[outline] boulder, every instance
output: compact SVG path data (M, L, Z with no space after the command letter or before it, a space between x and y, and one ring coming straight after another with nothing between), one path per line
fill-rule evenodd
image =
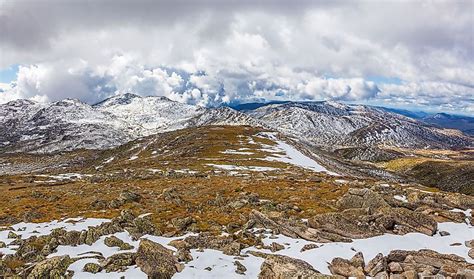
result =
M431 236L435 234L437 230L437 222L428 216L424 214L412 211L405 208L383 208L380 212L386 216L394 221L396 225L396 233L401 234L405 234L411 232L419 232Z
M107 271L108 272L121 272L125 271L128 267L135 264L136 258L136 254L127 252L128 253L123 253L115 254L103 260L100 260L101 267Z
M301 248L300 252L302 252L318 248L320 247L316 244L309 243L311 244L306 244Z
M258 276L259 279L283 279L302 278L317 279L330 278L330 276L324 275L314 269L311 265L306 262L302 260L296 259L290 257L279 255L268 255L264 254L265 260L261 267L260 272Z
M351 260L342 259L338 257L333 259L330 264L329 269L333 275L338 275L348 277L365 278L364 269L364 260L362 255L360 252L355 254Z
M318 242L331 242L335 241L346 242L351 242L352 240L348 238L329 232L320 231L313 228L308 228L304 223L291 220L284 218L278 217L272 218L256 210L252 210L249 216L249 222L252 222L254 227L258 225L271 230L276 234L280 233L286 236L294 238L301 238L309 241Z
M284 249L286 248L282 245L278 243L274 242L272 242L270 246L270 250L273 252L276 252Z
M83 270L85 272L93 273L94 274L99 272L103 269L102 268L99 264L93 263L88 263L84 265Z
M187 227L196 222L195 219L189 216L188 217L182 218L175 218L171 220L172 223L175 228L179 231L184 231Z
M340 212L334 212L319 214L309 219L308 224L310 228L314 228L326 232L338 235L342 237L354 239L365 238L381 235L388 230L384 227L391 227L379 223L383 220L381 215L370 215L367 210L363 209L354 210L354 208Z
M352 188L338 200L337 205L340 209L361 208L367 208L372 211L381 208L386 207L390 207L386 201L380 195L373 191L366 188L362 189Z
M58 256L47 259L40 262L35 265L31 272L27 277L29 279L58 278L66 278L66 273L67 269L72 262L69 256Z
M129 250L134 248L133 246L123 241L115 236L111 235L113 236L106 237L104 241L104 244L109 247L119 247L121 251L122 250Z
M138 194L128 190L125 190L121 192L119 196L119 199L125 202L125 203L130 202L138 202L141 200L141 196Z
M245 273L247 270L247 269L243 264L238 261L235 261L234 264L236 267L235 273L236 272L238 274L245 275Z
M367 275L373 277L378 274L382 272L386 271L387 266L387 262L385 257L380 253L379 253L365 266L364 270Z
M173 251L166 248L159 244L152 241L146 239L142 239L137 252L136 263L141 270L148 275L148 278L170 278L177 272L182 269L182 267L177 258L173 255Z

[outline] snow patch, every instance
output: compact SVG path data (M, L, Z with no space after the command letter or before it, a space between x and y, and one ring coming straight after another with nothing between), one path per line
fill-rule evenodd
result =
M268 171L274 171L279 169L277 168L270 167L254 166L241 166L231 165L211 164L206 164L209 166L219 169L233 171L231 170L238 171L259 171L263 172Z

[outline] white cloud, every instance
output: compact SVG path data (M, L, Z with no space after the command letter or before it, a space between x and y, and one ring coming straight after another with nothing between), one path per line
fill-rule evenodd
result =
M10 90L7 98L43 96L53 100L69 97L78 98L88 102L94 102L117 92L133 92L144 95L163 95L179 101L203 105L216 105L223 102L241 102L268 99L330 99L350 101L378 100L382 102L422 100L420 106L442 107L449 103L457 109L470 110L472 100L466 97L472 90L474 78L473 32L472 1L386 2L380 3L372 1L316 3L312 1L276 1L257 3L253 1L176 1L115 1L98 0L85 5L46 0L35 2L18 0L5 2L0 5L0 25L5 26L0 31L0 67L7 67L11 64L23 64L16 88ZM400 78L404 84L376 84L370 80L374 77ZM6 99L6 93L2 93L0 101Z

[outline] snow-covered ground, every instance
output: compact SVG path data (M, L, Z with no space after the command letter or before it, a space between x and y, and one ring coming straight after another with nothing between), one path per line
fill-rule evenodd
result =
M216 164L206 164L209 166L219 169L230 171L261 171L261 172L278 170L278 168L269 167L255 166L238 166L234 165Z
M245 151L239 151L230 149L230 150L221 151L220 153L222 154L226 154L241 155L250 155L254 154L253 152ZM241 150L240 148L239 150Z
M290 238L282 235L275 235L271 238L267 237L262 240L266 246L274 242L284 245L285 249L275 252L275 254L285 255L306 261L319 271L329 275L328 263L335 257L350 258L357 252L362 252L366 261L372 260L379 252L385 255L394 250L411 250L430 249L445 254L453 254L461 256L469 262L474 263L468 255L469 248L464 245L465 241L474 239L474 227L465 223L452 223L448 222L438 224L438 231L447 231L450 235L442 236L438 233L432 237L418 233L410 233L403 236L399 235L387 234L365 239L357 239L350 243L335 242L331 243L316 243L321 247L301 252L303 245L314 243L306 240ZM247 269L244 276L235 273L235 257L226 255L219 251L208 249L202 251L192 250L193 260L186 264L184 270L180 273L175 274L174 278L257 278L263 259L249 255L248 251L257 251L273 253L269 250L250 247L242 251L243 257L238 259ZM87 219L77 218L70 218L62 221L54 221L47 223L20 223L12 226L15 233L24 239L34 235L47 235L54 229L61 227L68 231L72 230L83 231L89 226L96 226L110 220L91 218ZM109 247L104 244L105 235L92 245L59 246L56 252L47 257L67 255L72 257L94 255L94 251L100 253L106 258L114 254L128 252L136 252L140 241L134 241L126 231L113 234L135 248L120 251L117 247ZM98 263L97 259L90 258L77 261L68 268L75 272L73 278L117 278L121 276L128 278L148 278L137 266L131 266L124 272L105 273L105 271L95 274L83 272L82 269L86 263ZM172 250L176 249L168 244L173 240L183 238L187 236L175 237L166 237L146 235L142 237L161 244ZM8 238L9 230L2 230L0 234L0 241L10 244L13 240ZM0 253L9 254L14 253L13 247L1 248ZM451 246L455 242L463 245ZM271 236L267 232L265 236Z
M338 175L334 173L329 171L324 167L312 159L301 152L291 145L285 142L280 140L276 137L275 133L267 132L263 132L258 135L268 138L277 143L277 146L265 145L262 151L273 153L264 160L273 161L277 161L286 163L294 165L314 171L319 172L326 172L333 175Z
M87 230L89 226L97 226L105 222L109 222L111 220L107 219L90 218L84 219L80 217L76 218L70 218L63 220L59 221L55 220L50 222L40 223L27 223L23 222L10 226L14 229L14 233L18 235L23 239L26 239L32 236L36 236L47 235L51 233L53 229L63 228L67 231L78 231ZM9 230L2 230L0 233L0 241L1 241L8 245L15 239L9 239L8 236ZM15 251L10 248L0 248L0 253L7 254L13 254Z
M455 254L464 258L469 262L474 262L468 255L469 248L464 245L464 241L474 239L474 228L464 223L441 223L438 225L439 231L446 231L451 234L447 236L442 236L438 233L433 236L429 236L419 233L411 233L404 235L385 234L380 236L364 239L357 239L350 243L337 242L321 244L317 243L321 247L302 252L300 251L303 246L314 242L298 239L294 239L278 234L276 239L265 238L263 241L267 246L274 242L284 245L286 248L275 253L285 255L295 258L301 259L311 264L314 268L322 273L330 274L327 263L336 257L349 259L354 256L356 252L362 252L366 261L373 259L379 253L387 255L394 250L411 250L430 249L445 254ZM462 243L462 245L456 246L450 246L454 243ZM254 248L248 248L247 250L257 250ZM264 252L272 253L268 249Z

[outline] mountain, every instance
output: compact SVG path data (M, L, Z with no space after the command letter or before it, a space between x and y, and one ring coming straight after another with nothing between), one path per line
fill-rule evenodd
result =
M387 146L413 148L456 148L472 146L472 139L453 130L447 130L379 108L357 105L349 105L333 102L273 102L268 104L239 107L240 111L228 107L206 108L176 102L164 97L150 96L145 97L129 93L109 98L93 106L71 98L47 104L42 104L27 100L17 100L0 106L0 151L9 152L52 152L79 149L104 149L116 146L144 136L191 127L197 127L205 125L247 125L275 130L298 139L333 151L339 148L355 147L360 148ZM448 118L439 116L434 118L439 122L448 122ZM360 151L343 152L357 157ZM365 150L363 154L372 154Z
M358 146L389 146L413 148L452 148L473 145L472 139L459 133L453 133L398 114L374 107L358 105L348 105L332 102L291 102L282 104L270 104L245 112L253 117L259 119L272 128L289 135L297 137L321 146L327 146L332 148Z
M255 120L244 114L227 108L208 109L176 102L163 97L143 97L129 93L112 97L94 105L90 105L76 100L68 99L47 104L41 104L26 100L17 100L0 106L0 150L6 151L47 152L80 149L102 149L116 146L137 138L162 132L180 129L191 126L218 124L235 125L256 124Z
M449 114L445 113L429 113L421 111L412 111L400 109L389 108L383 107L379 107L387 111L392 112L406 116L440 128L455 129L459 130L467 135L474 136L474 117L458 115Z
M378 107L378 108L391 112L399 114L405 116L415 119L421 119L425 117L430 116L430 114L426 112L420 111L414 111L403 109L392 108L382 107Z
M439 113L427 116L422 118L421 121L440 127L444 128L455 129L459 130L470 136L474 136L474 117L456 115L452 115L444 113Z

